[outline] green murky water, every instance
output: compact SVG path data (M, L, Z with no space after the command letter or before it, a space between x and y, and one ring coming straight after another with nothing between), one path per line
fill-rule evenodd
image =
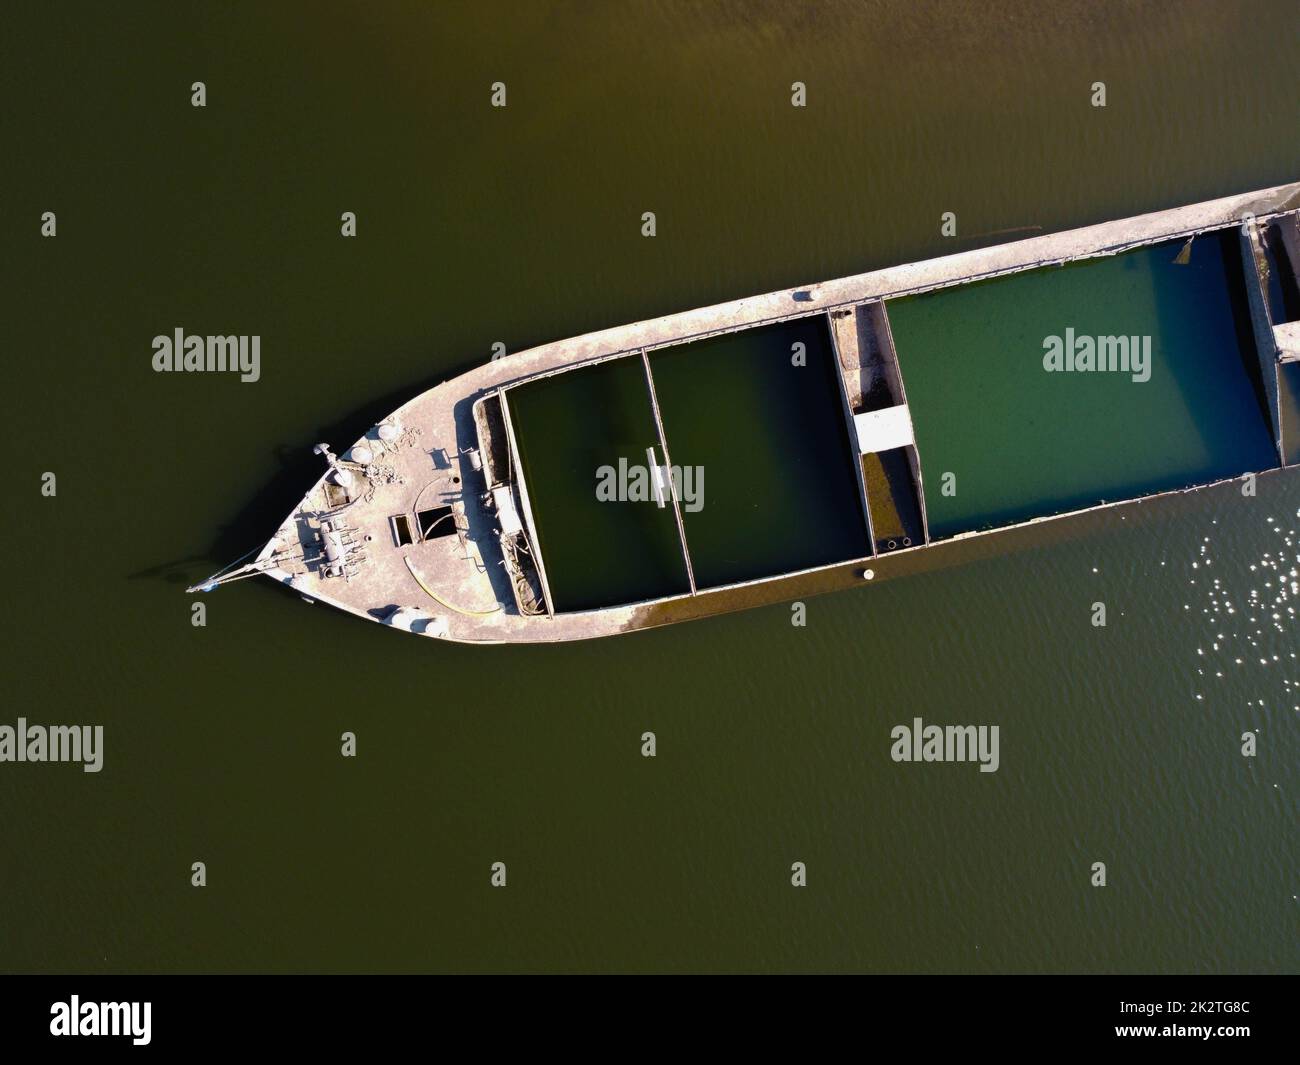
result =
M632 356L525 385L507 394L550 590L557 612L644 601L690 590L673 511L645 498L626 498L635 491L624 474L622 498L601 498L596 489L602 473L617 483L619 467L647 469L646 449L659 443L642 361Z
M1299 746L1294 575L1300 545L1300 482L1294 472L1262 478L1256 499L1225 489L1109 512L1102 527L954 568L808 601L804 628L785 605L586 645L471 649L410 639L250 580L210 596L206 628L194 628L184 587L263 541L320 470L312 443L344 444L411 395L488 358L498 340L512 350L594 329L988 243L1009 226L1051 231L1297 179L1300 28L1291 2L916 2L892 4L651 4L224 5L15 8L0 39L5 180L7 511L12 542L3 637L6 717L105 725L105 769L0 764L0 969L21 971L456 970L1296 971ZM150 371L150 338L175 328L263 336L259 383ZM889 729L918 715L929 722L1001 725L1001 769L892 763ZM1240 734L1259 729L1259 757L1241 757ZM509 887L489 887L491 862L508 862ZM339 758L342 731L357 732L358 758ZM1088 886L1095 860L1107 861L1110 887ZM495 80L509 84L509 107L489 108ZM40 238L41 212L57 212L58 237ZM38 495L43 471L58 472L58 497ZM1105 79L1109 106L1090 107L1090 84ZM193 861L207 861L208 887L189 886ZM808 107L790 107L792 81L807 83ZM790 887L792 862L807 863L808 888ZM658 758L639 756L644 731L657 732ZM209 106L190 108L190 85L202 79ZM358 214L357 238L338 235L346 210ZM1109 604L1107 628L1089 624L1094 602ZM939 233L947 210L958 214L958 238ZM659 236L639 235L653 209Z
M1234 233L1198 240L1188 265L1173 263L1181 243L1161 245L1109 258L1045 269L889 303L888 310L916 431L932 536L943 536L1269 468L1278 461L1259 391L1257 366L1243 296ZM1049 373L1044 364L1051 337L1082 352L1076 338L1120 337L1126 348L1113 348L1112 370L1077 369L1072 361Z
M676 487L697 587L703 589L863 557L871 551L843 413L829 331L823 315L663 349L649 358L669 452L678 477ZM658 598L690 590L674 517L649 494L647 447L654 445L658 465L663 461L641 359L630 357L567 373L512 390L510 402L543 557L557 609L579 609ZM618 498L602 498L595 488L603 470ZM634 466L647 471L638 490Z
M853 466L854 449L847 437L829 332L823 315L662 350L650 358L673 463L700 467L705 485L699 508L683 515L698 587L712 587L864 556L871 552Z

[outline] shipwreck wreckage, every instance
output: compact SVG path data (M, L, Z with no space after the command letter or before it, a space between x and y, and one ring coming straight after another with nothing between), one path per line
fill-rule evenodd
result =
M1261 419L1276 447L1275 468L1292 464L1300 442L1286 414L1300 357L1296 280L1300 273L1300 182L729 302L550 343L494 360L412 398L339 455L317 444L326 469L254 558L188 589L202 592L243 577L263 574L313 600L410 633L468 643L552 642L606 636L891 577L894 559L1134 500L1107 499L988 527L932 535L925 500L942 473L926 467L905 391L909 351L897 352L889 320L892 301L1031 271L1041 271L1179 241L1181 262L1194 240L1215 232L1239 248L1244 293L1233 296L1248 318ZM813 459L846 471L842 478L800 477L800 491L756 491L735 461L700 460L711 434L758 440L764 431L764 406L696 417L683 409L681 389L656 389L656 373L706 360L716 338L784 328L806 329L826 343L805 358L824 360L826 387L813 398L833 452ZM554 457L542 428L520 447L519 408L540 390L593 380L603 372L632 400L638 431L602 436L603 413L579 406L571 411L579 444ZM852 534L829 543L796 534L804 549L786 557L728 565L727 539L747 540L783 512L789 529L807 530L833 512ZM707 469L710 499L721 499L721 514L683 499L683 480L669 456ZM628 457L644 456L650 490L626 492ZM625 584L613 578L641 567L645 553L654 554L650 580ZM613 582L602 596L599 572L580 574L596 548ZM598 496L602 468L620 467L619 491ZM574 498L583 515L575 531L555 515ZM1164 484L1133 499L1199 488L1194 482ZM728 372L747 374L745 359L771 358L757 351L730 363ZM576 402L599 402L602 391L578 388ZM601 524L618 512L613 533Z

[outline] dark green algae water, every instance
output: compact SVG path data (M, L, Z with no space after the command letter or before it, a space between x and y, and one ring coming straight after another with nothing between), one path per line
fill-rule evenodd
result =
M658 350L649 359L670 456L678 471L683 524L697 588L705 589L861 557L871 552L838 385L835 355L824 315ZM664 462L642 361L632 356L559 375L509 391L509 402L548 579L557 611L642 601L690 591L673 510L623 488L618 499L601 499L596 488L603 469L617 469L619 461L646 468L646 447L654 446L657 464Z
M609 361L577 372L558 375L510 391L507 398L554 608L563 612L640 601L689 592L690 586L673 510L643 499L602 500L596 492L601 469L615 473L620 466L648 468L647 447L656 448L656 464L664 463L641 358L631 357Z
M313 442L345 443L407 397L490 356L588 330L973 246L1010 227L1064 228L1297 179L1299 29L1289 3L1120 4L684 5L240 5L18 10L3 36L5 184L11 525L22 551L10 568L4 635L7 718L104 724L105 767L0 765L0 968L19 971L446 970L1294 971L1298 968L1296 567L1300 487L1292 472L1164 503L1005 555L808 602L804 628L781 606L586 645L477 649L418 642L249 581L209 597L207 627L192 628L185 586L261 542L316 474ZM151 373L150 338L175 328L263 336L261 382ZM889 729L912 719L1001 726L1001 769L892 763ZM489 864L508 862L509 887L489 888ZM487 107L494 80L510 86L504 112ZM1240 733L1258 729L1259 757L1240 756ZM338 757L342 730L358 733L358 758ZM358 238L339 238L343 210L358 212ZM809 107L789 107L791 81L807 82ZM44 470L58 471L56 499L37 493ZM58 238L38 236L45 210L58 212ZM1108 107L1088 106L1093 81L1107 81ZM208 108L188 106L196 79L208 82ZM639 757L643 731L657 732L658 758ZM790 887L791 862L807 863L808 888ZM189 887L194 860L208 863L208 887ZM1110 886L1089 887L1089 865L1102 860ZM938 232L944 210L958 213L958 238ZM657 211L658 237L639 236L645 210ZM1089 624L1096 601L1108 604L1107 628Z
M921 455L931 536L938 537L1215 480L1279 464L1264 402L1245 300L1236 231L1196 240L1190 264L1173 262L1183 242L1166 243L1116 256L1045 269L888 303L888 311ZM1045 338L1066 338L1069 329L1075 337L1132 337L1145 353L1129 372L1086 370L1047 371L1044 367Z
M936 538L1268 469L1278 463L1251 332L1236 230L1201 237L1188 264L1174 261L1182 241L892 301L888 309L920 449L931 535ZM699 485L682 517L699 589L859 558L871 553L835 376L836 360L824 314L661 350L649 360L674 464L694 467ZM645 466L647 445L659 446L641 359L628 358L546 379L511 391L518 440L553 595L559 610L592 608L680 594L690 589L671 511L643 498L600 499L597 473L620 462ZM1044 353L1052 337L1062 346L1084 337L1122 337L1124 360L1107 369L1046 368Z

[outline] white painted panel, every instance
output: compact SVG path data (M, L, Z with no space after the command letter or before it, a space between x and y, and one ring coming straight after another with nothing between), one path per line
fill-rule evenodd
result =
M905 404L892 407L855 415L854 422L857 433L860 454L878 453L915 443L909 411Z

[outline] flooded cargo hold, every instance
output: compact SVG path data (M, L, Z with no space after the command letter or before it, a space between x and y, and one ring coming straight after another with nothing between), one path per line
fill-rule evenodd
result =
M939 537L1203 483L1266 467L1277 459L1243 290L1235 234L1210 234L1194 241L1188 263L1178 263L1179 241L897 300L886 305L914 408L918 443L929 475L926 500L932 535Z

